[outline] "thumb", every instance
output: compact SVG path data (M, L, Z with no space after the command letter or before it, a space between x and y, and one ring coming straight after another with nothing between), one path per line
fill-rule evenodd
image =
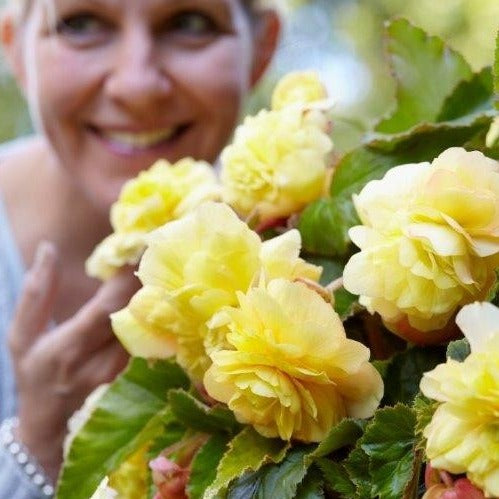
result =
M32 266L26 274L20 297L9 333L9 342L13 354L20 353L27 349L47 327L52 315L59 280L58 261L58 252L55 244L45 241L41 241L37 248Z

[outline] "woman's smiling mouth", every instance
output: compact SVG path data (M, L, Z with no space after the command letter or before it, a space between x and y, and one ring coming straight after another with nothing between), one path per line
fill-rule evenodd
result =
M121 144L139 148L143 147L143 148L157 145L160 143L170 139L175 133L177 129L174 127L166 128L148 132L140 132L136 133L128 132L104 131L103 137L107 139Z
M171 146L173 141L179 137L190 125L179 125L170 127L154 129L143 131L138 131L120 130L108 128L101 128L93 126L89 126L89 131L106 144L113 152L123 155L135 154L143 152L149 152L158 148Z

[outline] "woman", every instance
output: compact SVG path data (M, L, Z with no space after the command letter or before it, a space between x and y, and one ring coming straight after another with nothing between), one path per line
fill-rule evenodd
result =
M0 340L11 348L2 347L0 361L0 417L18 416L16 424L5 423L2 430L7 444L0 446L0 499L47 497L53 492L48 480L54 480L60 466L67 419L95 386L113 378L125 365L127 357L112 335L107 315L125 305L138 286L130 268L102 286L84 274L84 262L94 246L111 231L107 214L123 183L162 156L173 162L185 156L214 161L232 133L244 94L260 78L275 48L279 20L271 10L260 11L248 0L11 0L1 22L0 33L8 61L28 101L37 134L0 161L0 196L3 204L0 216L0 276L3 296L0 306ZM34 459L46 473L46 477L26 465ZM26 452L9 443L14 438L25 446ZM20 280L24 267L28 269L21 291Z

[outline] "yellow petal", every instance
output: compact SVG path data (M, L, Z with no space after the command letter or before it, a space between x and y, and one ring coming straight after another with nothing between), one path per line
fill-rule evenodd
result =
M499 352L499 309L491 303L485 302L482 303L477 302L464 306L456 316L456 323L465 335L470 345L472 352L486 352L492 349Z
M164 333L158 333L155 329L148 327L144 324L137 321L127 308L125 308L111 315L111 320L113 331L127 351L133 356L157 359L170 357L176 353L177 348L175 338Z

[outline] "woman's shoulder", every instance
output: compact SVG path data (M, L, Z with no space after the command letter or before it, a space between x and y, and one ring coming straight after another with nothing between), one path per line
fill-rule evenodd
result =
M44 141L40 136L34 135L30 135L17 138L7 142L0 143L0 165L13 158L25 156L30 154L40 147L41 147Z
M25 174L26 170L39 158L45 146L43 139L37 136L27 136L6 143L0 144L0 193L9 187Z
M4 159L23 150L26 146L37 138L33 136L23 136L6 142L0 143L0 163Z

